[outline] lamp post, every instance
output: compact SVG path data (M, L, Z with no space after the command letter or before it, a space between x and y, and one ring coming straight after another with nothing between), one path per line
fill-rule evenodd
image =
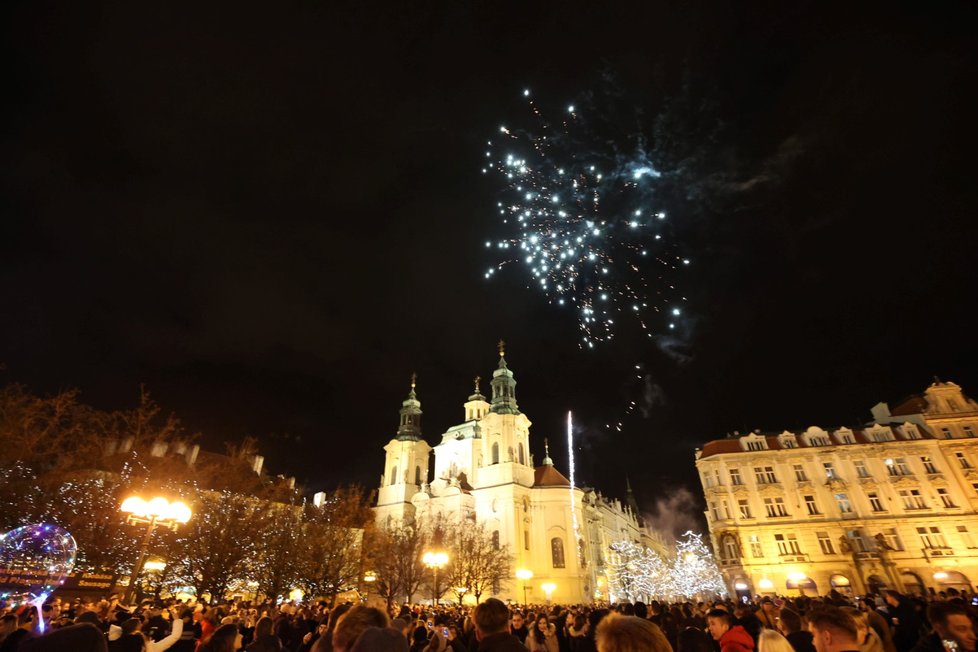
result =
M443 552L426 552L423 557L422 560L425 565L432 569L433 575L433 606L437 606L438 602L438 570L447 565L448 559L447 553Z
M523 582L524 602L524 607L528 606L527 605L527 581L533 577L533 572L528 569L517 569L516 573L516 577Z
M127 515L127 522L131 524L146 525L146 532L141 543L139 556L131 577L124 598L124 604L129 604L133 596L136 581L143 569L152 535L157 526L161 526L176 530L179 524L187 523L192 515L190 508L184 503L179 501L171 502L162 497L156 497L147 501L135 495L124 500L119 510Z

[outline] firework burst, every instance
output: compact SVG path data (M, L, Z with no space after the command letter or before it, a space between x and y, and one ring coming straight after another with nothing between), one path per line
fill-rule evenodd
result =
M682 314L685 297L676 289L676 273L691 261L678 253L664 208L656 203L656 189L663 176L653 163L641 133L625 133L593 109L565 106L556 122L547 118L527 90L523 94L530 112L530 127L500 127L498 136L487 143L483 173L500 181L502 186L496 208L506 233L498 240L485 242L497 257L485 276L490 278L510 264L520 265L528 276L528 285L539 289L550 303L574 309L582 334L580 346L587 347L614 339L617 321L634 318L649 338L674 330Z

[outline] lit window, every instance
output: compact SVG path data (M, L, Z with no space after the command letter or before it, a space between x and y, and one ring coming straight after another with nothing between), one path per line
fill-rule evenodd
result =
M740 514L742 518L749 519L753 518L752 515L748 499L740 499L738 503Z
M918 489L905 489L900 491L899 494L903 500L905 509L912 510L926 509L927 507L925 500Z
M751 553L753 558L764 558L763 547L757 535L751 535L750 538Z
M929 456L922 456L921 461L927 474L935 474L939 472Z
M928 527L917 527L916 530L921 539L921 543L924 548L942 548L946 547L946 542L938 526L930 526Z
M840 510L843 514L848 514L854 512L851 504L846 493L841 493L835 494L835 498L839 506Z
M883 530L884 537L888 545L895 550L899 551L903 550L903 546L897 532L897 528L888 528Z
M960 538L965 547L969 549L974 549L975 547L974 542L970 533L965 525L957 525L957 531Z
M552 562L553 568L565 568L563 540L559 537L555 537L551 539Z
M804 498L805 504L809 514L812 515L818 515L819 513L815 498L813 495L805 495Z
M956 507L952 500L951 496L946 488L938 488L937 491L938 496L941 500L945 508L952 508Z
M780 534L775 534L775 539L780 555L797 555L802 554L795 534L790 534L786 535Z
M836 471L832 462L824 462L823 466L827 479L831 480L838 479Z
M764 503L766 511L768 517L785 517L789 515L784 503L783 498L778 497L776 498L765 498Z
M881 512L885 511L883 503L877 492L870 492L866 495L868 495L869 500L872 511L877 512Z
M817 532L817 536L822 553L828 555L833 555L835 552L832 540L827 532Z
M806 473L802 464L794 464L793 466L795 477L797 482L804 482L808 480Z

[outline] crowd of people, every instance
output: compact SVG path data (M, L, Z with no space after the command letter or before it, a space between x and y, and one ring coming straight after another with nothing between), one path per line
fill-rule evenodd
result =
M975 652L978 598L952 590L923 600L892 591L854 599L835 593L823 598L792 598L758 597L753 600L669 603L626 603L609 606L510 605L492 597L476 606L402 606L391 612L361 604L343 604L330 608L321 602L300 605L235 601L212 605L169 600L125 608L115 597L95 602L49 600L39 609L32 605L0 605L0 652L66 651L145 652L528 652Z

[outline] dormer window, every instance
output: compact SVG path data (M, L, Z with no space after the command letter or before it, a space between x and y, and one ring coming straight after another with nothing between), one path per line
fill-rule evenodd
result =
M847 445L856 443L854 435L852 431L847 429L845 430L839 430L835 432L836 440L841 444Z
M903 432L906 439L910 440L914 440L921 439L920 435L916 428L912 424L906 423L903 428Z
M759 451L768 450L766 438L757 433L753 433L742 438L742 448L749 451Z

